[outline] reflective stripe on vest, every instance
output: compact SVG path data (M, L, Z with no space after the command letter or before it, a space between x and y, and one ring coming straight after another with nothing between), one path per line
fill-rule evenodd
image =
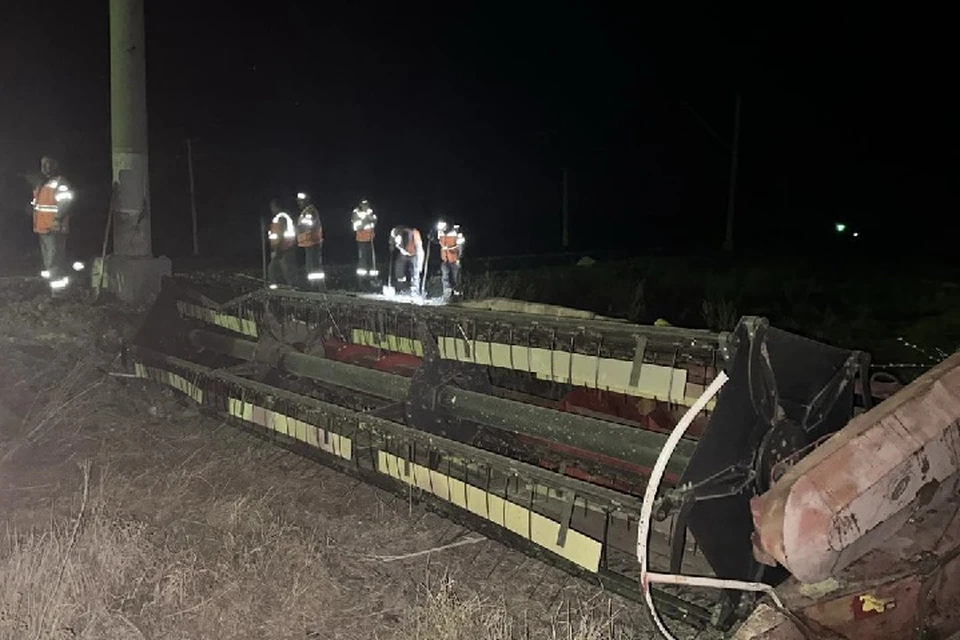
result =
M375 236L376 217L373 213L373 209L360 209L358 208L353 210L352 222L355 233L356 242L372 242Z
M271 245L274 249L281 247L286 249L294 245L296 236L293 220L286 212L279 212L273 217L268 235Z
M464 243L464 238L461 233L453 232L448 232L439 235L439 242L442 248L455 248Z
M438 239L441 249L441 261L449 263L454 263L458 262L460 258L461 248L465 241L463 234L455 227L447 231L439 233Z
M316 209L313 205L308 205L300 215L297 221L297 244L301 247L309 247L322 243L322 226L320 221Z

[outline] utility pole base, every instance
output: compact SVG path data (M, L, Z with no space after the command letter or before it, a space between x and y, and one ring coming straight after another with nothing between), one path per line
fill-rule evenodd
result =
M95 289L103 270L102 289L111 292L118 298L129 304L138 305L148 302L159 292L162 278L172 274L171 260L164 255L158 258L111 255L106 258L105 265L99 257L95 261L94 267L91 271L92 285Z

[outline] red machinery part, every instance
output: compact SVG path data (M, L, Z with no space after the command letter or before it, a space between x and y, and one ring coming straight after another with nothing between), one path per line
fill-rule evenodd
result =
M806 640L810 639L863 640L913 638L945 638L960 631L960 496L954 496L952 500L938 509L912 519L885 543L826 580L813 584L803 584L793 577L776 589L789 614L761 604L735 633L734 640Z
M897 395L862 414L793 467L766 493L750 501L757 538L757 559L772 565L771 559L783 565L801 582L823 581L887 539L912 516L960 492L960 354L956 354L916 380Z
M669 409L658 402L595 389L574 389L566 394L556 405L549 404L558 410L604 418L615 418L619 422L662 433L670 433L676 421ZM572 464L559 465L548 460L541 460L541 466L558 470L567 475L626 492L640 494L644 485L643 479L649 475L650 469L617 459L573 447L526 436L518 436L518 441L554 451L573 458L622 471L626 477L636 477L639 482L633 483L605 478ZM324 344L326 357L336 361L369 368L389 373L411 377L423 361L417 356L327 339ZM692 435L700 435L707 424L704 417L691 428ZM679 478L674 474L667 474L664 482L675 485Z
M661 433L670 433L676 423L677 418L668 406L660 402L597 389L572 389L558 402L548 404L557 410L610 419L614 418L618 422ZM421 358L412 355L381 350L374 347L352 344L328 339L324 344L326 357L341 362L370 368L389 373L410 377L421 364ZM694 436L700 435L707 424L704 417L691 427L689 433Z
M794 576L776 590L793 617L757 610L734 637L743 639L786 638L802 626L809 637L846 639L911 638L920 628L943 636L960 630L960 354L957 353L872 410L860 415L792 468L766 493L751 500L756 558L768 564L782 564Z
M647 430L667 434L671 433L682 413L677 411L675 407L653 400L600 390L599 389L572 389L560 401L557 406L559 410L598 417L603 416L616 418L621 422L628 423ZM707 415L700 415L693 423L687 433L694 437L700 436L706 427L708 420Z
M341 362L369 368L389 373L410 377L421 364L421 358L412 355L379 350L371 347L329 340L324 343L326 357Z

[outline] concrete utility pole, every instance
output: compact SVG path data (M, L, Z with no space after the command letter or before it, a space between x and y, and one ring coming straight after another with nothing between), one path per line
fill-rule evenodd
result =
M734 118L733 141L731 151L731 171L728 196L728 204L726 220L726 232L724 246L725 252L732 252L734 248L733 240L734 234L735 199L739 149L741 94L737 91L736 98Z
M192 139L187 138L187 152L191 210L192 224L193 256L199 256L200 252L198 230L198 222L196 205L194 173L192 145Z
M132 302L143 301L159 288L160 276L170 274L170 261L165 258L154 260L152 250L148 161L145 44L143 0L109 0L111 85L111 131L114 198L113 203L113 241L114 253L104 267L109 289L123 299Z
M564 168L562 174L563 178L562 203L562 245L565 250L569 247L569 210L568 201L569 197L568 180L568 172L566 168Z
M113 180L117 190L114 207L114 251L116 255L135 257L152 256L150 225L145 51L143 0L110 0L111 72L111 125Z

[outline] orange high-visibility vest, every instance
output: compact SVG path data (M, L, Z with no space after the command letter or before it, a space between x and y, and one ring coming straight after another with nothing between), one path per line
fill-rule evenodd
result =
M441 248L440 250L441 260L447 263L457 263L460 258L462 247L465 241L463 234L459 230L459 226L455 226L446 230L438 233L438 241Z
M365 210L362 215L360 208L353 210L352 223L355 234L356 242L373 242L375 235L375 225L377 221L376 214L370 209Z
M286 212L279 212L273 217L268 235L271 248L275 251L279 250L284 251L293 247L296 243L296 232L292 218Z
M49 179L34 190L32 203L33 209L33 231L38 234L46 234L56 231L63 233L69 233L69 217L61 214L61 204L65 205L73 198L73 194L69 187L60 176ZM59 230L55 228L59 222Z
M415 228L411 228L410 240L407 246L407 251L412 254L417 255L422 254L423 250L421 235L419 230Z
M303 210L297 220L297 244L301 247L308 247L320 244L323 240L322 229L322 225L316 208L313 204L309 204Z

